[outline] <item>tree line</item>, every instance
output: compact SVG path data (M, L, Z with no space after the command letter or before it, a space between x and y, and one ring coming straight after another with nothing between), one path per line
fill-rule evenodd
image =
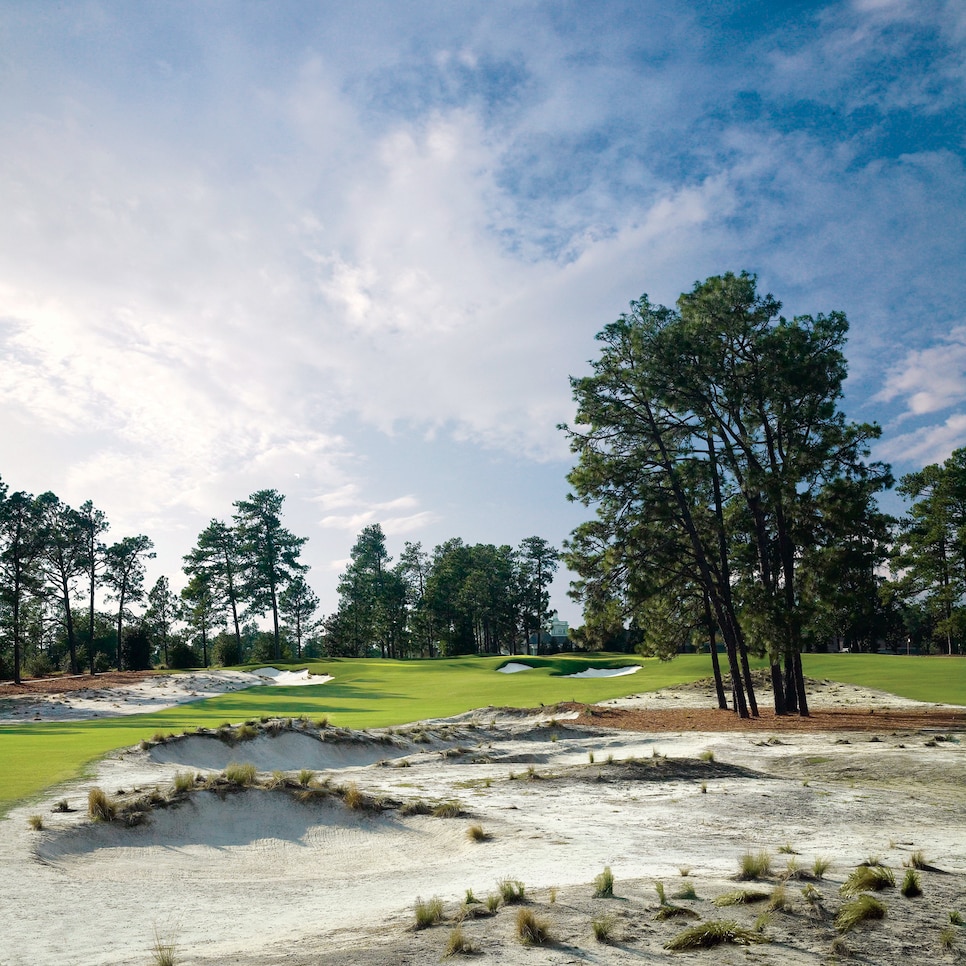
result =
M516 652L530 636L545 637L551 614L548 585L557 567L558 552L539 536L525 539L519 548L467 545L455 537L429 553L409 542L393 566L380 525L365 527L353 548L349 565L339 581L339 608L324 621L318 616L319 598L305 579L309 568L300 558L307 538L294 535L282 522L284 495L266 488L234 503L230 520L212 519L183 559L184 587L175 595L168 576L161 576L149 590L145 586L146 562L154 557L153 542L143 534L107 541L108 517L88 501L75 510L49 491L38 496L10 489L0 480L0 679L37 676L57 670L74 673L192 666L377 653L390 657L449 654Z
M839 408L847 367L844 351L849 323L841 312L784 319L779 301L757 292L755 276L727 274L698 283L671 309L642 298L596 336L602 347L589 375L570 379L578 413L573 427L563 426L578 460L568 477L573 498L595 508L595 518L575 528L563 557L578 576L571 592L585 608L584 642L596 647L624 640L646 653L669 656L690 638L710 643L720 707L728 706L715 642L723 641L734 707L743 717L758 714L748 654L769 657L777 713L808 712L800 655L804 649L834 646L871 650L884 642L910 649L913 638L922 650L942 641L948 654L962 648L966 616L966 451L957 450L948 461L903 477L898 490L912 501L908 516L897 520L879 510L877 495L894 484L889 466L868 460L870 443L881 435L877 424L849 422Z

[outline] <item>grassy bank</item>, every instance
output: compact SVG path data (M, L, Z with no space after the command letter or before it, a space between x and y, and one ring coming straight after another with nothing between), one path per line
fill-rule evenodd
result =
M534 667L529 671L510 674L496 673L506 659L472 657L432 661L334 660L298 665L335 679L324 685L301 687L258 687L149 714L69 723L47 722L0 725L0 809L78 775L93 761L114 749L132 745L159 732L172 733L264 716L327 716L333 724L355 728L391 726L434 717L442 717L485 706L533 707L571 700L592 702L693 681L711 675L708 655L683 655L668 663L625 655L600 655L593 657L523 658ZM806 675L863 685L922 700L966 704L966 660L865 655L805 655ZM617 677L576 679L563 676L590 666L619 666L633 663L644 666L635 674Z

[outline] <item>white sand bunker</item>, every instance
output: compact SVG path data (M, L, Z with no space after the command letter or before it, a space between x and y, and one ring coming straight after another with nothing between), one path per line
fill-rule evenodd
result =
M282 686L298 686L324 684L333 679L331 675L313 675L306 669L298 671L286 671L271 667L265 667L254 670L250 673L259 678L263 684Z
M511 662L497 669L499 673L517 673L523 671L528 671L534 669L529 665L516 662Z
M640 665L632 665L627 667L615 668L588 668L580 672L568 675L565 677L574 678L601 678L623 676L635 673L640 670Z

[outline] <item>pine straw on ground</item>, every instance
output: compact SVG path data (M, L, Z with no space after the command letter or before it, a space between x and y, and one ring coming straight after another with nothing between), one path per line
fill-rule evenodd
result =
M927 708L917 709L821 709L812 711L808 717L797 715L776 716L773 710L759 706L759 718L740 719L733 711L693 708L646 710L567 704L559 706L562 710L578 711L577 723L588 725L640 732L736 732L759 731L788 732L821 732L825 731L866 732L912 731L924 729L959 731L966 730L966 711Z
M127 686L138 683L147 678L158 675L156 671L109 671L96 674L68 675L26 679L19 685L12 682L0 683L0 696L52 695L90 689L102 689Z

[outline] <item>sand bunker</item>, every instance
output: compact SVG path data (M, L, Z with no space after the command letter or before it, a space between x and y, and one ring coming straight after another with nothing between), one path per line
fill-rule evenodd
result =
M520 673L518 672L533 670L532 666L517 662L510 662L497 669L499 673Z
M640 665L634 665L630 666L617 668L588 668L580 672L565 676L572 678L602 678L624 676L633 674L640 670Z
M203 966L232 962L236 966L370 966L438 962L467 889L484 900L504 877L522 880L532 909L548 920L558 943L546 949L525 949L513 935L513 908L462 922L481 963L538 966L568 961L620 966L667 959L663 945L687 923L659 920L654 881L664 883L670 900L704 919L734 919L751 929L762 907L716 909L711 900L736 888L733 878L743 853L767 851L775 871L760 887L771 891L787 868L811 869L816 859L829 858L833 866L815 883L793 878L785 884L791 911L774 913L765 928L770 945L715 951L714 963L801 966L830 960L840 885L857 864L877 855L900 879L917 849L943 872L922 871L923 896L909 901L894 887L881 895L889 910L884 920L844 938L857 957L872 963L931 962L942 958L937 939L953 908L966 914L966 732L913 728L876 733L630 732L570 723L549 707L539 714L487 708L445 723L367 733L287 725L281 733L228 744L211 732L128 750L97 764L95 774L10 811L0 829L0 908L15 910L0 934L0 962L7 966L140 966L149 961L155 932L174 943L178 961ZM459 800L465 815L455 818L351 810L337 797L298 801L298 789L194 790L186 802L152 813L148 824L132 828L87 821L85 800L92 785L123 798L170 788L176 771L221 769L228 760L253 762L267 783L273 771L317 770L319 779L399 803ZM412 931L414 901L439 895L448 921L439 928ZM592 882L606 865L614 871L618 901L592 898ZM591 919L604 913L614 916L616 942L603 946L592 937ZM806 883L818 890L818 907L801 894ZM693 885L695 899L673 897L683 885ZM473 824L486 830L484 842L467 836ZM29 816L41 816L43 831L30 830Z
M334 679L331 675L313 675L306 669L296 671L280 670L273 667L263 667L250 672L264 683L279 686L299 686L323 684Z

